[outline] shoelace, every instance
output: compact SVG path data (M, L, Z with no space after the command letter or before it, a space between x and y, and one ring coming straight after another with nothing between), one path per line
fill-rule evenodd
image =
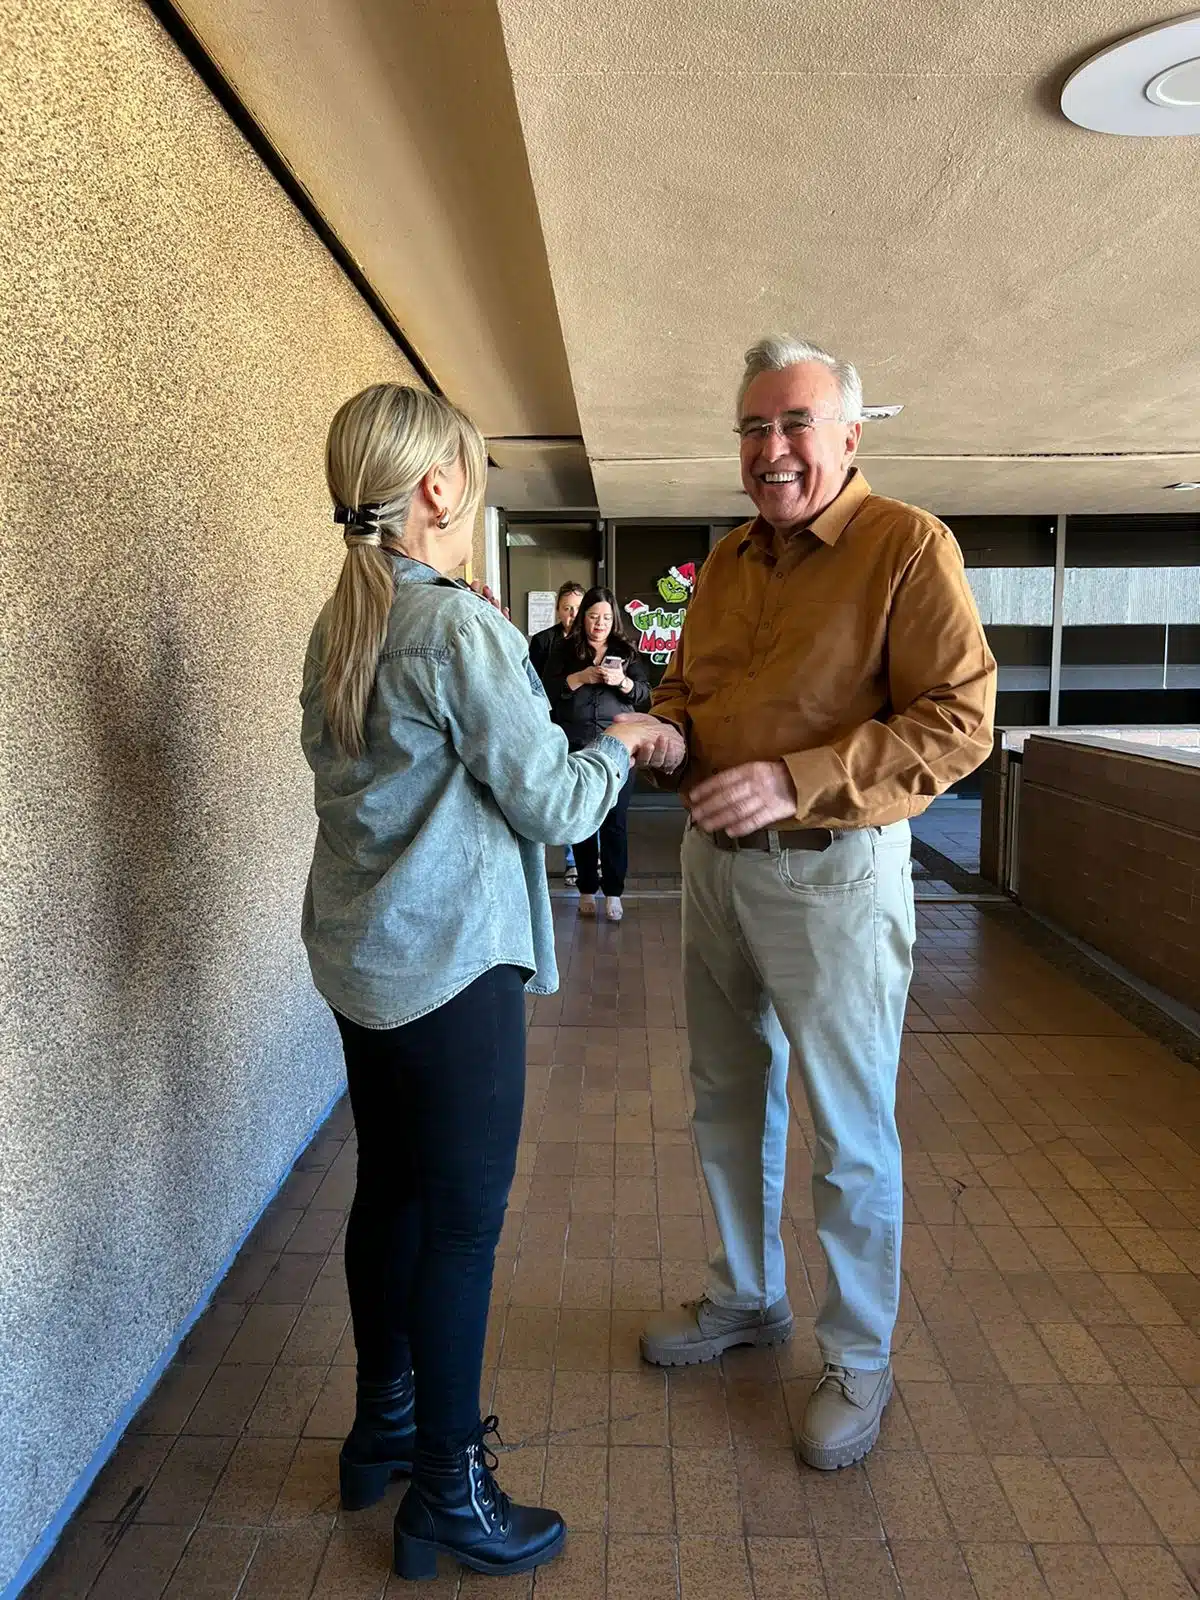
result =
M849 1391L848 1384L851 1378L851 1371L846 1367L831 1363L827 1363L816 1386L818 1389L828 1381L837 1382L842 1388L844 1393L848 1399L852 1398Z
M504 1442L499 1432L499 1418L493 1414L483 1420L469 1448L479 1473L479 1503L500 1527L501 1532L507 1531L511 1501L498 1484L493 1474L499 1469L498 1456L485 1441L492 1435L502 1447Z

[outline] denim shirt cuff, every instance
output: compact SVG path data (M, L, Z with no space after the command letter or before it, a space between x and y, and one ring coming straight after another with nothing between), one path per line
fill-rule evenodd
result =
M616 766L622 782L628 775L631 764L631 758L625 745L607 733L601 733L590 747L597 752L608 757Z

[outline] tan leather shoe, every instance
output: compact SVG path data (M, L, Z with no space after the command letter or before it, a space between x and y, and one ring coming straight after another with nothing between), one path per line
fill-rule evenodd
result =
M827 1363L807 1406L797 1447L802 1461L818 1470L829 1471L852 1465L866 1456L878 1440L883 1412L893 1393L893 1379L890 1365L883 1370L865 1371Z
M763 1311L730 1310L720 1307L705 1299L688 1303L676 1310L657 1313L651 1317L641 1336L640 1346L643 1358L654 1365L673 1366L699 1363L714 1359L730 1348L741 1345L772 1346L786 1341L793 1333L794 1319L786 1296Z

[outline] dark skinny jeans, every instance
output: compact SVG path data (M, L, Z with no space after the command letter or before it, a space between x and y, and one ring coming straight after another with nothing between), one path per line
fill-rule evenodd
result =
M582 893L595 893L601 889L608 898L623 895L628 868L628 811L634 787L634 775L632 771L614 805L601 825L598 835L574 845L578 890Z
M392 1030L367 1029L338 1015L358 1145L357 1185L346 1232L345 1265L360 1378L387 1382L414 1368L418 1445L431 1451L460 1449L478 1428L481 1370L495 1255L515 1168L525 1085L525 1004L522 974L513 966L494 967L439 1009Z

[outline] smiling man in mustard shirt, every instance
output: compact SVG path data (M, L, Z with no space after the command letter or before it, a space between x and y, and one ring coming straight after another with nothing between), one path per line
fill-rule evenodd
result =
M890 1345L900 1294L902 1182L895 1104L901 1032L911 974L914 928L909 819L980 764L991 749L996 670L951 531L926 511L875 495L854 462L861 435L862 389L855 368L803 340L769 338L749 350L736 413L743 484L759 515L719 543L701 572L678 650L654 698L653 714L673 731L670 757L691 815L683 846L683 945L695 1136L721 1238L701 1300L653 1317L641 1340L646 1360L668 1366L712 1359L734 1344L777 1344L792 1334L781 1220L789 1110L786 1084L790 1052L802 1079L815 1131L813 1195L816 1226L828 1264L828 1284L815 1332L825 1366L802 1423L798 1453L812 1467L831 1470L859 1460L873 1447L892 1388Z

